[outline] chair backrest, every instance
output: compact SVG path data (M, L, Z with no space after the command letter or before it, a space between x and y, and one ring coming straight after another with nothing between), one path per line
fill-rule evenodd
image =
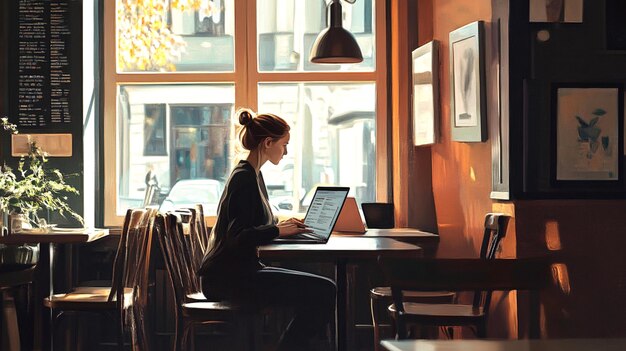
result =
M196 204L195 207L196 212L197 230L198 237L197 240L201 244L202 254L198 263L199 266L203 257L208 247L209 237L209 233L204 216L204 212L202 204Z
M158 185L154 184L149 184L146 188L143 201L143 206L145 207L158 204L158 193L160 189Z
M185 285L187 285L186 272L185 253L185 249L180 237L184 237L183 226L183 221L180 213L169 212L167 213L159 213L156 218L154 226L154 232L157 237L163 258L172 286L177 314L181 313L179 310L184 302L186 291Z
M364 218L368 228L377 228L386 229L395 227L394 207L394 203L384 203L377 202L373 203L362 203L361 207L363 211Z
M510 217L508 215L500 213L487 213L484 222L484 233L479 258L488 260L496 258L496 255L500 248L501 241L505 237ZM473 305L475 307L483 306L485 313L488 313L491 297L492 290L477 290L474 296Z
M204 216L203 207L201 204L197 204L193 208L189 209L193 214L190 221L189 241L192 267L192 273L194 273L200 268L203 258L208 246L209 237ZM198 287L199 289L199 282Z
M181 276L185 294L193 294L201 291L199 276L195 273L200 266L203 255L203 250L201 241L200 224L199 216L196 208L183 208L173 211L180 218L182 230L175 237L177 248L181 251L179 252L181 263Z
M108 299L110 301L116 301L120 315L132 331L133 344L139 345L141 349L149 349L148 341L145 335L144 316L148 303L148 282L152 240L152 228L157 210L152 208L144 209L129 209L126 214L113 266L113 272L111 289Z
M408 260L379 258L380 265L392 290L394 302L398 311L403 312L402 297L402 290L413 290L434 291L439 290L462 291L475 291L473 302L474 308L483 307L486 314L488 311L492 290L524 289L539 285L534 279L544 279L540 275L528 279L520 277L516 272L511 272L513 266L522 265L523 269L535 269L534 265L527 266L522 260L498 260L497 264L492 264L500 245L502 239L506 232L509 216L495 213L488 213L485 218L484 231L479 258L469 259L430 259Z

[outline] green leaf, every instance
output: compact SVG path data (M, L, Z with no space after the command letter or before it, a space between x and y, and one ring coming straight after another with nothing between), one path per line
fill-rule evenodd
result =
M589 124L585 121L580 116L576 115L575 117L578 121L581 126L584 127L589 127Z
M606 114L606 111L604 109L598 108L596 109L591 113L597 116L602 116Z

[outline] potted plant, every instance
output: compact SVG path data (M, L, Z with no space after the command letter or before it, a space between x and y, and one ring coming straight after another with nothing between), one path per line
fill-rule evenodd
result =
M84 219L67 204L67 195L72 194L78 195L78 191L73 186L66 184L63 174L57 169L48 169L46 165L48 161L46 153L33 141L29 141L29 153L20 158L16 171L4 164L0 168L0 212L8 214L11 229L18 229L29 226L37 228L47 224L39 216L42 210L56 211L64 217L68 214L82 224ZM0 119L3 130L13 134L19 134L16 125L9 123L8 118L4 117ZM14 225L13 221L24 223L22 224Z

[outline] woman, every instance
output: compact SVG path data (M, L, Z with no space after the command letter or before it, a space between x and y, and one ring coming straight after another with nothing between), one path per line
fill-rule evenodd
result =
M257 246L268 244L275 238L310 232L301 220L293 218L277 223L269 204L267 192L260 169L267 160L277 165L287 152L287 145L290 139L289 126L283 119L272 114L260 114L256 116L248 109L238 111L239 123L243 126L239 135L244 148L249 150L249 156L237 164L227 182L218 207L217 220L211 234L209 247L198 273L202 276L203 293L210 299L228 299L261 307L270 306L292 308L294 316L281 338L278 350L306 350L316 335L325 335L329 321L334 317L336 290L334 282L329 279L312 274L280 268L264 266L258 259Z

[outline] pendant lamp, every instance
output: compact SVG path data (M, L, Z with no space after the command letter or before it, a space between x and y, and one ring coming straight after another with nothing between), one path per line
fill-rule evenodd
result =
M310 54L310 61L314 63L329 64L358 63L363 61L362 53L353 35L342 26L342 8L339 0L332 0L328 7L329 9L328 14L330 19L329 27L321 31L317 37L312 47Z

